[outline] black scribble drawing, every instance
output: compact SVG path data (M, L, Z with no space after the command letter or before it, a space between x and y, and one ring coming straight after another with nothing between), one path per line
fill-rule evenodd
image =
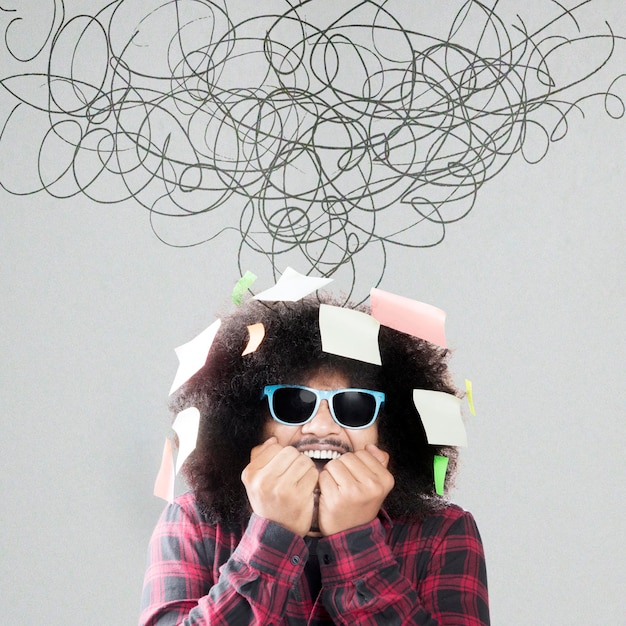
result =
M520 3L466 1L332 0L229 2L222 0L118 0L103 4L91 15L82 14L84 2L41 1L1 4L0 18L4 33L1 96L10 104L0 124L1 186L12 195L44 192L64 199L83 195L102 205L132 200L148 210L155 235L170 245L185 247L209 242L226 230L239 232L237 258L240 271L267 262L275 276L288 262L302 272L331 276L341 268L355 277L364 258L378 269L379 277L368 276L368 286L381 281L390 247L428 248L442 242L448 225L463 219L476 205L479 190L516 156L534 164L545 156L551 144L565 137L573 117L580 118L593 101L614 119L624 116L623 73L614 62L623 39L593 13L592 0L573 3L537 0L523 17ZM7 146L24 146L20 159L12 158Z

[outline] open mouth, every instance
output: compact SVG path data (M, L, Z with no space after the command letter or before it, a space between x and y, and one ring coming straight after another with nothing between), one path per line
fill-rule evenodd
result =
M339 458L342 453L338 451L334 450L322 449L316 449L312 450L305 450L301 453L316 461L327 461Z
M341 451L328 449L309 449L300 452L312 459L318 471L321 472L329 461L339 458L342 454Z

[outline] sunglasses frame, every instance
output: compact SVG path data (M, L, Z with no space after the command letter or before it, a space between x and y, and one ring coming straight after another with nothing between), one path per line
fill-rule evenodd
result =
M302 385L280 384L274 385L266 385L263 390L262 398L267 397L270 414L275 421L281 424L289 426L302 426L313 420L318 410L323 399L327 400L330 412L333 419L337 424L343 428L354 430L358 430L366 428L374 424L385 401L385 396L384 392L359 388L344 388L332 390L320 390ZM284 388L288 388L305 390L310 391L316 396L316 401L315 406L310 415L305 421L293 423L282 420L275 414L274 409L273 400L274 392ZM350 426L345 424L336 416L332 401L333 396L343 392L358 392L365 393L373 397L376 403L373 416L369 422L361 426Z

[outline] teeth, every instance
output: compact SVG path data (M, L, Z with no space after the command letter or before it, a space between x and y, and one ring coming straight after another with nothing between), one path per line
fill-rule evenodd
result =
M333 450L306 450L302 453L312 459L319 460L330 460L339 458L342 454L338 452Z

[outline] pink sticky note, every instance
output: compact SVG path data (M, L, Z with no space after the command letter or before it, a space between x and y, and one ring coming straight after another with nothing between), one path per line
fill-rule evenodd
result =
M247 345L244 351L243 350L242 356L255 352L264 339L265 333L264 325L261 323L257 323L252 325L247 326L249 334L249 340Z
M447 347L445 335L445 312L431 305L381 290L376 288L372 288L370 294L371 315L383 325L428 341L439 346Z
M153 492L155 496L159 497L169 502L173 502L174 496L175 470L173 460L172 446L170 439L166 439L162 456L161 465L156 478Z

